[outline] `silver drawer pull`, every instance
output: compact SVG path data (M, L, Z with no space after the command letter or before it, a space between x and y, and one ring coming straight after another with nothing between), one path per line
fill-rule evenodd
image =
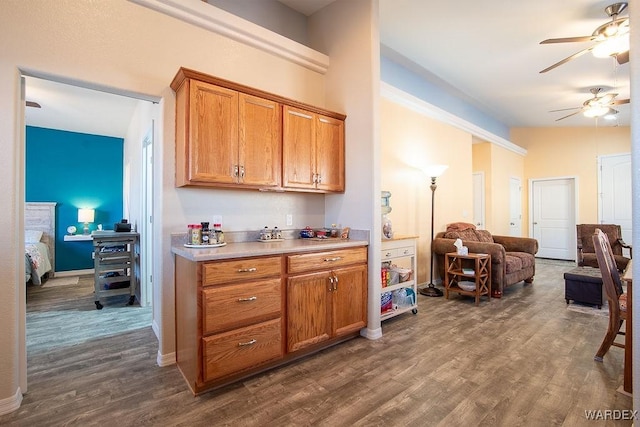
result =
M390 257L392 255L391 252L387 252L385 255L385 257Z
M245 346L249 346L254 344L258 341L255 339L253 339L247 342L242 342L238 343L239 348L240 347Z
M238 302L242 302L253 301L257 300L257 297L255 296L251 296L253 297L245 298L238 298Z
M410 251L408 250L404 250L403 254L406 254L404 255L409 254Z
M239 269L237 271L240 273L249 272L253 272L257 271L257 268L253 267L249 268L245 268Z
M324 262L333 262L342 260L342 257L335 257L333 258L326 258L325 257Z

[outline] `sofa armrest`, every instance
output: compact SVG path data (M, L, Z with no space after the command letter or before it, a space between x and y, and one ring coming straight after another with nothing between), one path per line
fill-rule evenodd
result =
M538 243L536 239L530 238L519 237L509 236L504 236L492 235L495 242L503 246L507 252L522 252L529 253L533 255L537 254L538 247Z
M486 253L491 255L491 262L494 264L500 264L504 262L505 258L505 249L501 244L484 242L463 241L464 246L467 246L469 253ZM452 252L456 252L456 248L454 245L455 239L439 238L435 238L432 245L434 254L441 255Z

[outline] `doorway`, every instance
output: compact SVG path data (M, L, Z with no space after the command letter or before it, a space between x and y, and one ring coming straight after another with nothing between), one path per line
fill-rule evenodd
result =
M576 236L576 178L552 178L550 179L531 180L530 189L530 216L531 220L530 235L538 241L539 250L536 256L542 258L565 260L575 260L576 252L575 248Z
M632 240L632 180L631 157L630 153L602 156L598 157L599 169L599 177L598 181L599 189L598 209L599 213L598 217L601 224L617 224L621 226L623 240L630 244ZM625 255L630 257L629 249L624 249Z
M510 220L509 224L510 236L518 237L522 237L522 187L520 178L514 177L510 177L510 198L509 202L510 206Z
M473 222L477 229L486 229L485 216L485 179L484 172L476 172L472 174L473 180Z
M160 98L69 80L31 72L22 74L21 88L25 101L37 101L41 108L24 110L22 129L27 126L42 127L86 134L120 137L130 144L148 148L143 162L143 149L129 149L126 156L132 154L127 161L131 163L130 171L145 171L145 176L138 172L135 180L129 182L128 192L135 192L131 200L137 200L135 207L127 211L135 218L140 218L152 199L153 177L152 169L153 121L150 129L136 129L138 123L148 124L144 117L157 117L161 112L158 103ZM74 307L66 312L48 313L46 325L60 335L64 333L75 340L81 334L89 339L99 337L100 331L92 333L91 322L82 320L83 316L101 315L102 320L107 317L107 311L97 311L90 305L83 311L84 305L77 307L77 303L70 302ZM27 315L26 304L21 308L23 315L20 321L20 333L17 339L21 350L20 384L23 392L27 391L27 342L27 329L35 328L28 318L33 318L39 315ZM114 303L114 308L130 316L142 315L141 324L127 321L121 328L115 326L116 322L107 322L114 327L109 331L112 336L136 325L151 327L151 308L144 307L141 295L140 306L146 308L135 313L123 304L121 311ZM67 298L73 299L73 292L56 289L42 289L40 293L44 300L38 311L42 313L42 306L48 304L49 296L55 293L56 303L60 304ZM77 295L87 290L86 280L90 281L88 288L90 300L93 300L93 278L85 276L78 280L85 290L75 289ZM45 82L47 90L39 94L29 90L35 88L29 84L35 81ZM85 114L86 120L63 112L66 106L80 114ZM148 270L153 270L153 258L151 252L144 262ZM65 318L72 311L79 323L75 326ZM151 302L153 289L150 283L144 298ZM62 236L66 232L58 223L56 234ZM23 136L20 143L24 153L26 141ZM91 127L91 119L97 119L95 124L96 128ZM105 322L95 322L104 330ZM100 162L99 156L87 160ZM143 190L149 191L148 196L142 197ZM24 183L25 175L16 178ZM36 121L32 113L40 114ZM57 341L51 344L64 346ZM40 167L55 167L48 164ZM23 173L27 170L23 162ZM128 120L122 124L119 119ZM20 291L26 293L26 286ZM21 301L27 300L22 294ZM143 243L145 236L140 235ZM36 94L42 96L36 100ZM126 317L118 315L121 320ZM81 274L88 271L77 271Z

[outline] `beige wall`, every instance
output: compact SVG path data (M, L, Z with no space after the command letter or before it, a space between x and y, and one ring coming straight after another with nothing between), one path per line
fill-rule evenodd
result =
M594 223L598 221L598 173L597 168L598 156L631 152L631 136L629 127L593 127L591 128L515 128L511 130L511 140L528 150L525 162L525 177L527 181L533 179L568 177L576 177L578 202L577 210L578 218L578 223ZM523 213L523 228L528 228L528 208ZM523 195L528 202L528 182L524 182Z
M431 164L445 164L450 166L437 181L437 189L435 193L435 232L443 231L448 223L459 221L472 221L472 140L471 135L454 127L429 118L391 101L382 98L381 105L381 178L382 190L391 191L390 204L393 210L388 217L393 221L394 234L413 235L419 236L418 247L418 282L422 283L429 280L429 265L431 222L431 199L430 180L419 169Z

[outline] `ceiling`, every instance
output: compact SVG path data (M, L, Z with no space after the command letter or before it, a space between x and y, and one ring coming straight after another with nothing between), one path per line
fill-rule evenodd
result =
M415 0L379 0L381 41L383 53L432 82L442 86L479 110L510 127L562 127L629 126L630 108L628 104L615 107L619 112L616 120L590 119L578 114L561 121L555 120L574 111L548 112L552 110L579 107L591 97L590 88L602 87L605 91L618 93L617 99L629 98L629 64L617 65L614 58L598 59L588 53L544 74L539 71L591 45L589 42L539 45L540 41L550 38L587 36L609 19L604 10L613 0L546 0L526 1L498 0L458 0L454 2ZM28 77L26 87L26 99L40 103L42 108L26 108L27 125L112 136L124 137L136 102L131 98L54 82ZM334 0L278 0L308 17Z

